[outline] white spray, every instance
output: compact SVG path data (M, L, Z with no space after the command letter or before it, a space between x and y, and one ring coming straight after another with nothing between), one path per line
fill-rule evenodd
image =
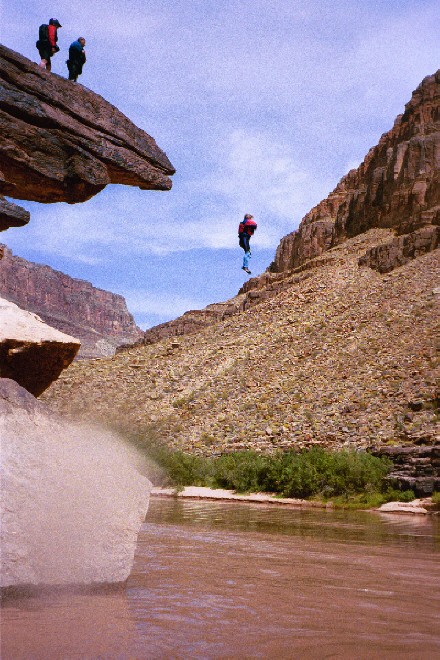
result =
M91 426L71 424L48 412L46 407L32 397L34 402L24 408L8 404L0 419L1 461L1 586L24 585L56 585L119 582L126 580L132 567L138 531L147 511L151 482L138 471L139 456L114 433Z

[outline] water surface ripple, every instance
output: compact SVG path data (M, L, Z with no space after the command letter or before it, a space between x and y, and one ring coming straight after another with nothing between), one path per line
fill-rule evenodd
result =
M415 658L440 658L440 517L382 515L375 513L332 512L240 503L154 499L139 536L134 568L125 588L116 593L44 594L7 600L3 608L2 659L33 658L183 658Z

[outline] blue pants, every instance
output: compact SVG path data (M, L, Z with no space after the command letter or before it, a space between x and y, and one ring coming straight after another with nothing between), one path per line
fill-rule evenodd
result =
M250 240L250 236L246 233L244 233L239 235L240 241L240 245L244 251L245 253L243 259L243 268L248 268L249 262L250 257L251 259Z

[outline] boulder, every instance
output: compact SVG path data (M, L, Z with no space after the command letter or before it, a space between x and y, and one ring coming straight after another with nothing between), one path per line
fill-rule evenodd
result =
M30 217L30 213L21 207L15 204L10 202L0 195L0 231L3 231L11 227L20 227L26 225L29 221Z
M0 382L0 424L2 487L1 508L1 587L117 583L126 581L132 567L138 531L147 513L151 483L138 470L139 457L114 434L96 427L74 424L55 414L14 381L2 378Z
M37 315L21 309L13 303L4 299L0 298L0 378L8 378L14 380L27 390L36 396L40 395L59 375L73 360L80 347L80 342L76 339L46 325Z

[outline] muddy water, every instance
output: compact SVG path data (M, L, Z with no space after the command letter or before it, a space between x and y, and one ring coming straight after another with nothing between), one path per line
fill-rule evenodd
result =
M138 540L135 565L126 587L118 590L98 590L80 593L48 592L7 597L2 608L2 659L101 658L414 658L440 658L440 517L412 517L363 513L336 513L237 503L196 502L155 499L152 503Z

